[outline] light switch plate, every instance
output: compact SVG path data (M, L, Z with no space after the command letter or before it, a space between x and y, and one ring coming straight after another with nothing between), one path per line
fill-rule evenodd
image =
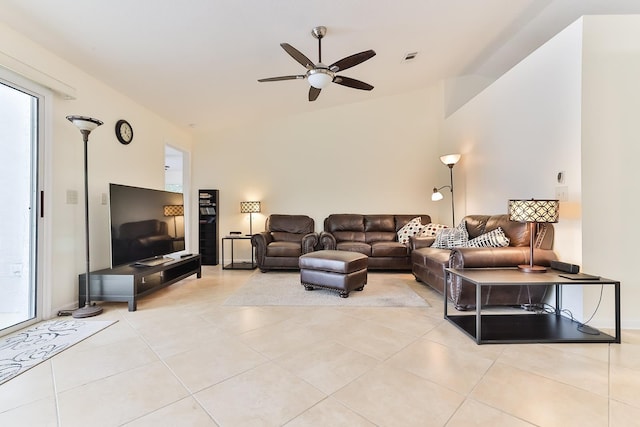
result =
M556 197L560 202L564 202L568 201L569 197L568 188L567 186L557 186L556 189Z

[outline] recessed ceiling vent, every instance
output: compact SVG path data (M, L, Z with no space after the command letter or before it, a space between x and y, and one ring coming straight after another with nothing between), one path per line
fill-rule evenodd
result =
M414 60L418 54L418 52L411 52L404 55L403 62L408 62Z

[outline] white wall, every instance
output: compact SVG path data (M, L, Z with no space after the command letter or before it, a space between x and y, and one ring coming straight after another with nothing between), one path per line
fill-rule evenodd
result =
M40 84L52 81L64 82L59 87L71 87L78 98L71 101L55 95L45 130L45 153L48 160L45 171L45 201L46 228L43 232L47 239L50 262L45 266L44 279L49 295L44 316L54 315L61 308L71 308L77 303L78 275L84 272L85 254L84 248L83 149L81 134L65 117L71 114L91 116L104 121L104 125L93 131L89 141L89 171L91 263L92 270L107 267L110 263L108 205L101 204L102 193L108 193L108 182L164 189L164 144L168 143L186 150L191 150L191 139L187 133L77 68L55 56L0 23L0 59L5 61L0 66L24 65L24 69L35 70L33 75L40 76ZM116 139L114 131L115 122L122 118L127 119L134 127L134 141L128 146L121 145ZM78 204L66 204L67 190L78 192Z
M634 226L640 206L637 184L640 178L637 162L640 156L640 16L601 16L584 18L582 155L583 207L583 264L585 268L598 274L621 281L623 327L640 328L640 310L637 305L640 300L640 283L635 267L638 251L637 246L640 236L638 228ZM611 295L606 294L595 319L612 318ZM594 309L600 296L600 289L594 289L585 295L585 308L588 313Z
M637 159L640 124L637 118L640 95L640 29L640 17L591 17L575 22L446 119L443 130L442 151L462 151L465 160L459 170L458 189L465 187L461 202L467 213L505 213L509 198L555 198L557 172L564 171L569 200L560 204L560 219L556 225L555 249L560 259L582 265L582 270L623 281L622 327L640 328L640 310L636 309L640 290L635 287L631 269L637 230L622 224L631 224L637 201L625 196L636 193L634 186L638 175L632 164ZM585 292L567 288L563 293L565 304L580 320L587 320L598 306L599 289ZM604 298L592 323L597 326L614 326L612 292L606 289Z
M249 231L248 214L240 214L239 205L242 200L261 200L263 213L254 215L253 232L263 231L265 218L270 214L305 214L314 218L317 232L322 230L324 218L333 213L428 213L438 220L438 204L430 201L431 188L436 184L448 182L447 168L438 163L437 145L440 119L442 115L441 87L278 119L268 122L255 123L220 134L198 136L194 144L194 188L220 189L220 234L225 235L232 230ZM246 260L250 253L238 255Z

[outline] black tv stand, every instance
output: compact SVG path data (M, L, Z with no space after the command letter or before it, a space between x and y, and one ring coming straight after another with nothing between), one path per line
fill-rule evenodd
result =
M137 307L137 299L177 282L191 275L196 274L197 278L201 278L201 260L200 255L190 255L179 259L169 260L163 264L141 268L133 265L126 265L90 272L90 301L105 301L128 302L128 311L135 311ZM86 297L85 286L85 274L80 274L79 279L79 307L84 306Z

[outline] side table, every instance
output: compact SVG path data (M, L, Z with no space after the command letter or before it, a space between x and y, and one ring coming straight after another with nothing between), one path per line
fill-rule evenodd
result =
M479 344L488 343L603 343L621 343L620 308L620 282L604 278L569 280L562 272L551 269L544 273L523 273L514 268L445 269L445 280L448 284L454 275L476 286L476 314L448 315L448 293L449 285L445 286L444 305L444 318L462 330ZM586 331L582 330L579 322L562 315L561 298L560 298L562 286L613 286L615 294L614 298L615 320L615 337L591 327ZM505 314L483 314L481 300L482 286L544 286L553 285L555 289L555 311L549 313Z
M254 256L254 250L251 246L251 262L242 261L237 263L234 259L234 245L235 241L247 241L251 244L251 236L235 236L231 237L222 237L222 255L223 269L249 270L253 270L257 267ZM225 255L224 257L225 249L225 241L230 241L231 249L231 259L229 264L224 265Z

